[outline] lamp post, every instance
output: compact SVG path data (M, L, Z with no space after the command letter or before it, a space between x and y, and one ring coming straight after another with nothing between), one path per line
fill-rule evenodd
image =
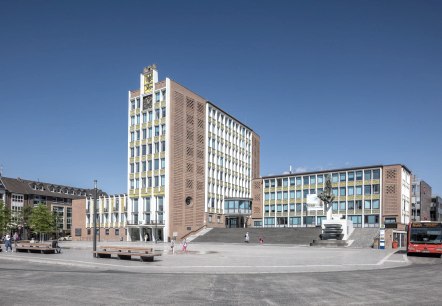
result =
M93 219L93 226L94 230L93 235L93 245L94 257L96 257L96 253L97 233L97 219L96 221L97 215L97 180L94 180L94 192L95 190L94 196L94 200Z

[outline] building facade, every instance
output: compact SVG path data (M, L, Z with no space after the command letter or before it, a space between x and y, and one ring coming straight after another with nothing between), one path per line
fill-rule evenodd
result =
M410 222L411 180L411 172L403 165L381 165L375 166L289 174L264 177L260 179L255 179L253 183L253 203L254 211L252 215L253 227L310 227L319 226L326 217L325 210L307 210L307 198L309 194L320 194L323 190L327 174L331 176L332 190L335 197L332 206L333 214L352 221L354 227L378 227L394 228L396 233L404 233L406 224Z
M12 223L12 228L20 234L23 234L24 221L19 218L25 206L36 207L41 203L46 205L57 215L56 222L56 236L62 236L71 235L72 223L72 200L85 198L92 193L90 189L65 186L57 184L40 182L18 178L17 179L4 177L0 177L0 197L9 209L11 209Z
M97 219L97 237L98 241L125 241L127 238L127 231L126 227L127 217L127 194L112 195L98 194L98 204L96 209ZM93 222L94 210L94 197L90 196L86 198L74 200L72 205L73 211L72 239L86 241L93 240L93 230L94 226Z
M431 214L432 200L432 189L430 185L424 181L419 179L414 176L412 184L412 220L417 221L432 220Z
M153 65L146 68L140 76L140 88L128 92L128 195L127 218L128 240L138 240L146 234L155 239L164 241L173 237L182 237L206 226L212 227L223 226L241 226L250 215L251 207L251 182L253 177L259 177L259 136L250 128L202 97L168 78L159 82L157 68Z

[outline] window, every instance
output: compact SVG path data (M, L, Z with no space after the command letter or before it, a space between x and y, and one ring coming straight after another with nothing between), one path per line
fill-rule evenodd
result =
M348 181L354 181L354 172L348 172Z
M143 115L143 123L147 122L147 113L144 112Z
M337 183L339 178L338 173L333 173L332 176L332 181L333 183Z
M282 185L282 179L277 179L277 187L281 187Z
M142 155L146 155L146 145L142 145Z
M297 186L301 186L302 184L302 178L300 177L296 177L296 184Z
M160 100L160 92L156 92L155 95L155 102L159 102Z
M290 199L294 199L295 197L295 191L290 191Z
M361 210L362 210L362 200L356 200L356 204L355 202L356 206L356 209Z
M324 179L323 175L318 175L317 178L317 183L319 184L323 184L323 177Z
M372 203L372 208L375 209L379 209L380 207L380 201L378 200L373 200Z
M296 178L292 177L290 179L290 186L294 186L295 184L295 179Z
M362 180L362 171L357 171L356 174L356 180Z
M310 184L316 184L316 176L312 175L314 176L310 176Z
M364 194L366 195L370 195L371 193L371 185L364 185Z
M364 209L371 209L371 200L365 200L364 205Z
M166 117L166 109L164 106L161 110L161 113L162 117Z
M264 182L265 188L269 188L270 185L269 180L265 180Z
M345 196L346 194L346 188L344 187L340 187L340 196Z
M155 134L153 135L158 136L160 135L160 127L158 126L153 127L155 128Z
M119 236L119 229L115 229L115 235L118 236Z
M334 187L333 189L332 187L332 193L334 196L338 196L338 188Z
M288 187L288 180L289 179L285 178L283 180L283 187Z
M265 193L265 199L266 201L270 199L270 194L269 193Z
M349 186L348 189L348 194L349 196L354 195L354 187L353 186Z
M304 175L303 180L304 185L309 185L309 176L305 176Z
M339 208L341 211L345 211L346 209L346 202L344 201L340 201L339 204Z
M277 200L281 200L282 198L282 193L281 192L277 192Z
M373 180L379 180L380 178L380 171L379 169L375 169L374 171L373 169Z
M367 180L371 180L372 174L371 170L365 170L364 173L364 179Z
M302 190L297 190L296 193L296 197L297 199L301 199L302 194L301 191Z
M105 231L105 235L109 235L109 228L106 228Z
M348 201L348 208L349 210L353 210L354 208L354 201Z
M283 199L286 200L288 199L288 193L289 192L285 191L283 193Z
M345 182L346 180L346 173L344 172L339 174L340 176L340 180L341 182Z
M362 195L362 186L356 186L356 195Z
M379 194L380 192L380 186L379 184L376 184L372 185L372 193L375 194Z

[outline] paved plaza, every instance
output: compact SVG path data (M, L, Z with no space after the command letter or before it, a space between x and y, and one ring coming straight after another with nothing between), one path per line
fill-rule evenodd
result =
M162 253L154 262L142 262L135 260L102 259L92 258L92 242L62 242L63 252L59 254L0 253L1 305L76 305L80 304L91 305L255 305L345 305L349 304L368 305L378 304L383 305L399 304L404 305L438 305L441 300L442 272L440 258L407 257L402 250L384 250L345 248L315 248L304 246L242 244L190 243L188 253L172 254L169 244L146 244ZM135 246L147 245L142 243L120 243L114 245L128 244ZM106 246L112 243L101 243Z

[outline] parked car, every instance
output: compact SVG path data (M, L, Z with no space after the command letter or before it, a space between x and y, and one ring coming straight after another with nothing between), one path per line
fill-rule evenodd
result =
M71 241L72 239L72 237L70 236L64 236L66 237L61 237L57 240L62 241Z

